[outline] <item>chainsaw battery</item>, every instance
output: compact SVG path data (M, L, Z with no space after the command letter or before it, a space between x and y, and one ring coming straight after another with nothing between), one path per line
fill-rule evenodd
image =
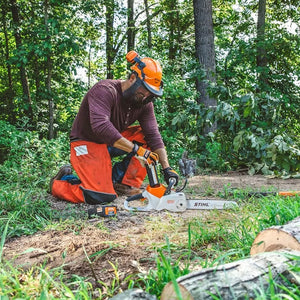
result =
M111 217L116 216L117 211L117 207L115 206L107 205L103 205L105 206L100 206L89 209L88 210L88 217L91 218L94 216Z

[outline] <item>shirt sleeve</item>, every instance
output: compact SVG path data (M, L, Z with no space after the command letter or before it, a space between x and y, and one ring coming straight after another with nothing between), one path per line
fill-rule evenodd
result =
M151 150L153 151L160 148L164 148L164 144L161 135L159 131L157 122L154 111L153 103L148 103L145 107L138 120L145 136L145 139Z
M113 145L116 141L122 137L122 136L112 123L111 121L111 114L112 108L116 103L116 97L111 90L104 86L95 86L95 87L89 91L88 96L89 109L90 119L90 123L91 127L96 139L100 143L104 143L109 145Z

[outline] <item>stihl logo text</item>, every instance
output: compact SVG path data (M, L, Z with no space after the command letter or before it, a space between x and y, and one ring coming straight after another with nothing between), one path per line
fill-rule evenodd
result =
M197 202L199 203L194 203L194 207L197 207L204 206L208 207L210 205L207 203L203 203Z

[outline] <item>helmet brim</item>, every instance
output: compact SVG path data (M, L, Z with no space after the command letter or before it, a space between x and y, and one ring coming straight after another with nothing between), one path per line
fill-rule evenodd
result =
M152 85L149 84L144 81L142 81L142 82L146 89L156 96L159 97L161 97L163 95L163 91L162 87L159 87Z

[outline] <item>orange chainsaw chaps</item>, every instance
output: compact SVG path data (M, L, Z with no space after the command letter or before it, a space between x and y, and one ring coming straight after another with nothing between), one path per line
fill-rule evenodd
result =
M132 187L139 188L140 188L147 174L145 167L144 167L136 157L132 157L132 158L125 173L121 183ZM122 136L131 141L135 141L137 142L144 147L147 148L147 145L145 140L144 139L144 135L142 131L141 126L137 125L135 126L131 126L126 129L126 130L122 132Z
M139 188L142 184L147 174L146 169L142 166L140 162L136 157L132 157L122 180L122 184L124 184L132 187Z
M76 173L81 181L81 185L75 185L63 180L55 180L52 189L52 193L55 197L75 203L81 203L85 202L92 204L97 204L102 201L110 202L114 200L117 196L112 183L112 163L106 144L100 144L88 141L81 140L71 142L70 149L71 147L71 163ZM122 183L130 186L139 188L147 174L145 167L140 164L139 160L133 156L123 178ZM122 135L129 140L138 142L141 145L146 148L147 146L141 127L138 125L136 126L132 126L123 131Z
M52 195L57 198L60 199L75 203L84 203L84 198L81 190L79 185L72 185L66 181L58 180L54 180L52 188Z
M91 198L95 198L93 204L101 204L101 202L112 202L117 196L111 179L112 169L111 159L105 144L99 144L87 141L81 141L83 140L71 142L71 150L70 161L77 175L81 181L81 185L75 184L75 185L63 180L54 180L52 191L53 196L75 203L91 202Z
M129 127L121 133L123 137L133 142L134 141L138 142L139 143L144 147L147 147L147 144L144 138L144 135L141 126L137 125L133 126L131 126Z

